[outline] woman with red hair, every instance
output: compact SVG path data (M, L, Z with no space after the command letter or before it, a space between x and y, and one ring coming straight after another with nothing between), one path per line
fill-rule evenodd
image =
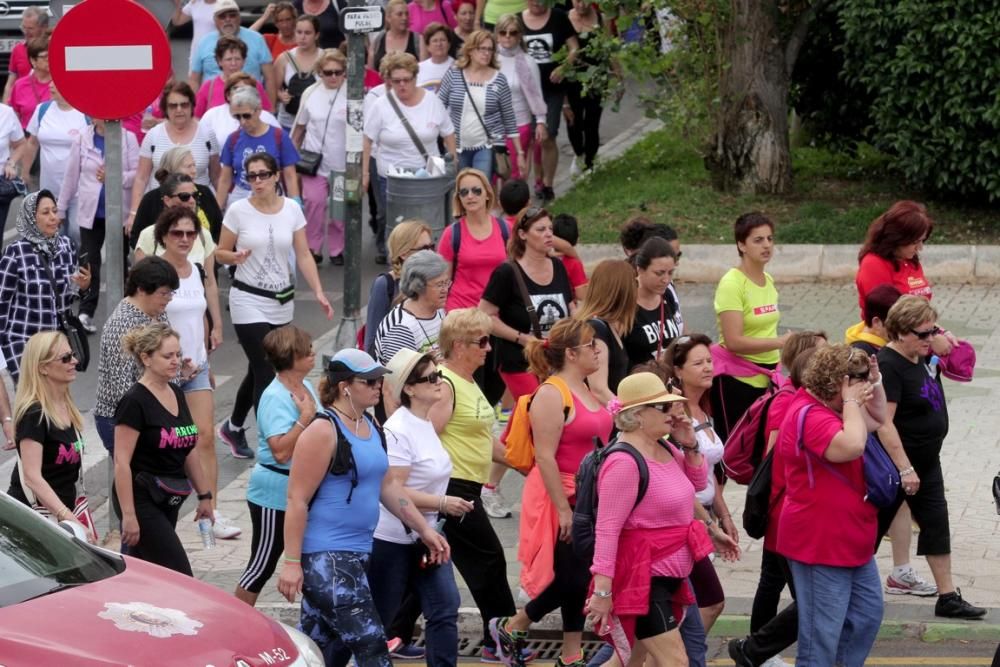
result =
M903 200L895 203L884 213L874 220L868 229L864 244L859 253L859 267L856 278L860 306L863 310L865 298L870 291L881 284L892 284L903 294L916 294L930 299L932 295L931 285L924 275L918 254L933 231L934 223L927 213L926 207L918 202Z

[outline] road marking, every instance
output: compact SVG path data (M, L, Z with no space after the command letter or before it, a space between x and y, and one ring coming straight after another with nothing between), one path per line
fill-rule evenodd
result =
M65 46L66 71L113 71L136 70L153 70L153 64L152 45L93 46Z

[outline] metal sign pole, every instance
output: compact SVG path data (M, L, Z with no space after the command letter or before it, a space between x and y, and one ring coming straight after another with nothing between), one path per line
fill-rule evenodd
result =
M124 241L122 209L123 205L122 198L123 167L122 162L122 126L120 120L108 120L105 124L105 257L103 274L106 280L106 291L104 300L106 311L110 314L124 297ZM114 459L108 456L108 531L116 528L114 514L111 510L110 495L114 477ZM95 284L96 290L101 287Z
M350 0L349 5L343 10L341 23L348 35L347 97L346 160L346 172L344 188L345 210L345 263L343 293L343 313L335 339L336 349L355 347L359 326L361 302L362 216L361 170L365 61L367 51L365 35L369 28L349 29L356 22L342 18L350 14L357 18L359 8L366 8L364 0ZM377 8L360 9L366 16L374 9L379 15L382 11Z

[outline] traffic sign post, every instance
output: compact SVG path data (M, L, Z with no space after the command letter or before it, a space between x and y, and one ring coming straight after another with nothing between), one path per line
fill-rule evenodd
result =
M383 9L378 6L366 6L362 0L351 0L350 4L340 12L341 25L348 36L347 98L345 205L346 210L345 233L345 264L343 293L344 297L343 314L337 330L334 343L337 349L355 347L360 318L361 298L362 216L362 203L365 193L361 192L362 137L366 43L365 34L379 30L383 24Z
M136 2L128 0L85 0L63 16L52 33L49 45L49 61L52 78L61 95L76 109L92 117L105 120L105 274L107 286L105 306L109 314L123 298L124 252L122 185L122 136L121 119L143 111L161 92L170 74L171 53L166 34L153 14ZM109 456L108 473L109 498L113 469L113 461ZM109 511L109 531L113 526L113 514Z

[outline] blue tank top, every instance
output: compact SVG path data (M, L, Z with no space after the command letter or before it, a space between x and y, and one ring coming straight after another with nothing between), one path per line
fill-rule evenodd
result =
M357 486L352 490L350 473L339 475L326 474L318 487L309 511L302 544L302 554L329 551L342 551L370 553L373 539L373 534L379 518L379 501L382 482L388 467L388 460L377 431L368 418L370 436L363 440L344 427L343 421L334 415L342 433L350 443L357 468Z

